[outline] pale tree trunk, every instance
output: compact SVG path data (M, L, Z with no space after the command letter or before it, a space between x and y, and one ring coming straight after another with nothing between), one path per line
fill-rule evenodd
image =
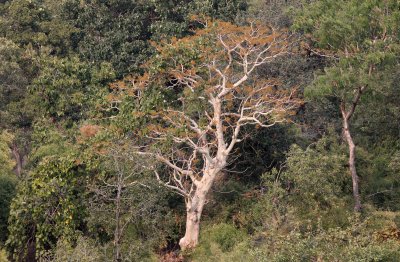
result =
M186 226L185 233L184 237L180 239L179 244L182 250L189 249L197 246L199 238L200 224L201 217L208 193L218 172L218 171L214 169L205 171L203 178L198 185L192 197L188 197L185 202L186 202Z
M356 212L360 212L361 210L361 201L359 191L359 179L357 174L355 161L356 159L356 153L355 151L356 147L353 140L350 132L348 119L345 117L343 120L343 130L344 136L347 142L349 150L349 167L352 179L353 194L354 202L354 211Z
M342 116L343 124L343 134L346 141L348 145L349 151L349 166L350 172L352 179L353 194L354 202L354 212L360 212L362 207L361 204L361 200L359 190L359 180L356 169L356 153L355 151L356 147L350 132L350 124L349 122L354 113L363 92L365 88L365 86L358 88L349 111L346 110L346 105L343 100L340 106Z
M180 239L179 244L182 250L189 249L197 246L199 237L200 223L201 216L202 212L205 202L206 192L199 193L201 192L196 192L193 198L186 201L186 226L185 233L184 237Z
M12 151L16 164L15 168L15 172L18 178L21 178L22 173L23 161L23 156L22 158L18 148L16 144L13 144L12 147Z
M117 188L116 206L115 215L116 222L116 226L114 234L114 239L115 257L115 261L118 262L122 261L121 258L120 250L120 246L121 234L122 234L121 229L121 219L120 215L121 211L121 196L122 186L119 184Z

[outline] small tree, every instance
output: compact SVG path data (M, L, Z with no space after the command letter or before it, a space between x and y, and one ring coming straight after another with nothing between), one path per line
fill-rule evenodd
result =
M224 22L202 21L204 29L198 31L192 36L181 39L175 39L155 46L158 50L158 55L145 66L146 73L138 78L131 77L112 86L119 91L119 95L110 97L115 109L120 110L121 122L129 124L129 128L137 128L136 133L141 144L135 153L154 157L162 165L162 169L154 167L157 179L184 197L186 206L186 233L179 243L182 249L194 247L198 242L200 220L207 196L215 180L233 159L235 145L246 137L245 126L263 127L267 128L283 121L299 102L294 96L294 90L278 90L279 81L275 79L252 78L259 66L268 63L289 52L288 34L251 22L249 26L237 26ZM120 104L123 100L131 102Z
M343 136L348 146L349 154L348 163L352 181L354 204L354 211L358 212L362 209L359 185L359 178L356 167L356 144L353 139L354 133L351 128L355 113L360 104L374 99L374 94L382 91L386 70L398 64L399 59L398 54L400 46L398 29L399 19L399 2L394 0L386 1L364 1L362 5L357 0L347 1L326 0L312 2L304 8L296 19L295 27L308 32L314 45L307 47L308 51L316 55L329 58L332 63L331 67L326 69L324 73L318 77L313 85L306 90L306 96L332 98L338 102L342 124Z
M144 189L149 189L149 186L143 184L143 174L145 170L143 166L144 159L140 156L135 156L129 155L125 147L120 144L119 148L113 147L107 150L107 154L105 157L104 166L106 171L98 176L89 186L89 191L91 195L89 203L89 209L93 218L90 220L95 220L106 221L110 228L110 232L113 236L114 261L122 261L124 256L122 251L123 239L129 225L141 215L149 215L147 213L150 205L154 205L154 199L147 197L147 201L138 202L140 192Z

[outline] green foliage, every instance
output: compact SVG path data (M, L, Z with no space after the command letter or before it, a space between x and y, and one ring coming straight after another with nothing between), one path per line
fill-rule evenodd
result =
M360 2L356 0L350 1L322 0L320 1L313 1L299 10L300 15L296 16L294 28L299 29L312 34L318 46L329 49L338 50L353 47L362 48L373 45L375 40L383 35L395 35L394 39L387 40L391 41L395 41L398 36L399 14L399 3L395 0L390 1L374 0L369 0Z
M77 30L60 16L56 7L52 1L44 0L17 0L15 1L8 1L2 5L3 13L0 22L0 34L22 46L32 46L35 50L47 52L55 54L66 55L71 47L72 43L72 36Z
M90 111L95 111L96 101L99 95L103 94L106 90L104 86L109 80L114 78L113 72L109 64L104 63L99 67L95 67L89 63L80 61L77 57L62 59L49 57L43 60L42 69L39 76L35 80L33 84L33 89L34 95L38 97L38 111L44 116L53 118L53 121L68 120L67 124L72 125L72 121L78 121L94 114Z
M187 256L194 261L268 261L312 261L316 260L329 261L397 261L400 250L397 238L395 233L390 238L390 232L398 232L398 229L392 229L396 214L369 213L369 218L365 219L348 214L344 215L347 222L338 227L325 228L319 220L306 219L295 210L288 209L283 213L287 217L276 227L271 227L266 231L259 231L241 239L246 239L245 243L238 243L228 252L223 252L218 244L211 241L213 233L207 235L196 250ZM276 200L276 195L268 198L271 202ZM218 233L216 239L224 239ZM206 232L215 232L208 228ZM389 238L381 238L387 234ZM282 203L279 205L287 205L288 203ZM223 236L227 235L223 229Z
M287 192L281 184L279 180L280 173L275 168L272 171L263 175L262 186L262 195L254 202L250 202L240 220L241 225L246 228L248 232L253 233L273 230L282 226L291 212L290 207L285 196Z
M0 246L6 241L8 234L7 225L10 209L10 204L15 194L16 179L9 173L10 174L0 174Z
M29 121L26 114L20 114L23 112L24 102L22 101L26 95L26 86L29 82L32 76L31 68L33 69L31 56L13 42L5 38L0 38L0 59L2 62L0 66L0 77L2 80L0 84L0 99L1 103L0 108L0 116L2 120L0 125L4 128L15 129L16 127L25 126Z
M377 0L365 1L361 4L357 1L336 1L325 0L313 2L302 9L296 17L294 28L306 31L314 44L325 49L329 57L333 58L333 66L325 69L324 73L317 77L314 83L306 90L305 95L311 98L317 98L325 96L335 97L346 103L350 103L354 96L354 90L361 87L367 87L367 91L373 98L376 91L381 90L382 79L381 74L386 75L382 72L397 64L398 59L399 41L398 20L400 16L397 1L381 1Z
M110 251L106 258L111 259L116 247L109 241L114 239L116 232L120 235L120 242L121 258L125 261L140 261L152 259L153 249L165 245L164 240L172 236L172 231L174 227L173 214L168 208L169 192L152 179L152 175L143 167L143 163L148 160L139 156L131 155L128 140L123 143L119 140L119 147L108 148L107 153L99 158L101 162L99 169L103 171L91 179L88 186L88 194L86 207L88 211L87 224L90 235L104 245L105 249ZM109 219L118 215L119 221Z
M144 6L133 1L77 1L73 0L64 2L64 13L79 31L75 38L78 40L77 49L80 55L87 61L101 63L106 61L111 63L116 70L118 76L133 70L137 70L139 65L149 56L149 51L147 41L150 37L148 30L150 10Z
M244 235L241 231L237 229L233 226L228 224L218 224L220 225L216 225L211 229L210 230L209 235L207 238L214 242L218 244L218 245L224 253L225 252L232 250L236 244L242 241L243 241Z
M7 259L6 252L5 251L1 249L0 252L0 262L7 262L10 260Z
M59 262L69 261L72 262L95 262L106 261L99 247L95 244L93 240L85 237L79 236L74 247L71 245L69 241L63 239L59 239L56 246L53 259L50 261Z
M223 252L216 244L209 240L201 243L195 251L188 255L191 261L266 261L343 261L352 261L356 262L361 261L397 261L400 253L400 249L397 240L389 239L383 241L379 240L377 231L370 230L374 221L369 220L361 221L353 217L349 217L350 226L343 228L334 228L327 230L322 230L303 232L297 229L293 229L289 232L272 230L255 238L236 244L232 250L228 252Z
M88 1L69 0L64 3L64 12L80 33L75 35L78 40L77 51L85 60L97 63L106 61L111 63L120 77L130 72L138 72L140 67L149 57L153 50L150 46L148 40L164 38L174 36L181 37L189 34L191 25L189 17L191 13L200 13L208 15L214 15L220 18L233 19L240 10L246 7L239 1L214 1L202 0L198 1L190 0L176 0L166 1L162 0L146 1L130 1L126 0L120 1L112 0L102 1L98 0Z
M281 179L293 182L293 192L295 195L298 191L301 195L301 201L305 201L309 206L314 200L320 210L324 210L324 205L330 206L337 201L346 180L346 156L343 150L335 139L326 137L319 140L315 145L310 145L305 151L297 146L293 146L289 152L286 162L287 166L287 171L283 172ZM314 207L310 206L311 210Z
M206 79L209 72L202 66L208 55L215 55L219 49L211 39L214 33L195 35L194 30L204 27L192 15L233 22L240 21L242 16L281 28L290 26L306 38L298 45L306 48L258 68L257 78L279 78L283 88L299 87L300 96L305 95L307 101L293 118L300 128L282 124L264 132L253 127L235 150L238 155L224 172L224 178L216 184L205 208L199 248L183 255L191 261L398 261L400 256L398 239L400 223L400 182L399 103L400 3L395 0L325 0L309 1L279 0L273 1L217 0L61 0L0 0L0 261L8 261L2 244L8 238L5 248L14 260L28 260L35 251L37 259L60 261L108 261L112 260L116 192L113 186L120 171L128 175L137 170L127 181L138 185L123 189L124 201L121 207L125 229L121 242L121 251L126 261L157 261L159 253L170 252L184 231L183 202L156 183L152 176L135 165L150 161L144 158L137 159L129 154L129 144L133 141L148 146L147 135L158 125L172 134L181 135L188 131L157 119L157 112L167 109L182 109L202 125L207 122L208 107L198 98L207 93L207 85L201 85L193 92L175 85L174 64L181 64ZM339 137L341 129L339 103L351 105L356 89L366 86L351 125L357 147L357 167L365 210L358 218L350 213L351 191L345 148ZM123 97L123 102L110 109L108 102L120 100L119 92L129 94L132 80L146 82L149 78L158 79L142 90L142 100L133 99L136 93ZM150 74L141 79L125 78L116 89L110 83L131 73L141 73L145 70ZM126 154L116 162L104 154L111 148L125 150ZM110 132L101 132L101 126L93 125L93 133L82 130L89 123L111 125ZM171 146L171 136L156 146L162 150ZM14 175L16 162L22 166L22 173L18 178Z
M389 166L394 172L399 173L400 173L400 152L395 152L392 156L392 158L391 158Z
M16 258L26 256L27 243L33 240L36 246L36 255L38 258L44 256L47 250L54 247L57 239L63 237L72 242L76 237L76 231L83 226L83 219L85 215L85 210L83 206L85 183L88 172L85 167L74 154L61 156L44 158L28 179L19 185L17 195L12 202L9 223L9 229L10 233L7 243L7 247L10 252Z
M292 9L296 10L301 7L303 3L299 1L293 0L277 0L273 1L257 0L250 0L248 6L249 4L249 12L248 16L257 18L267 24L275 26L279 28L289 28L292 24L293 17L291 16L289 11Z
M23 71L21 67L21 57L23 54L22 50L13 42L5 38L0 38L0 56L2 63L0 69L0 75L2 80L1 87L1 98L3 102L5 98L6 99L13 100L8 97L3 97L7 94L9 95L13 91L13 87L20 88L27 82ZM4 107L4 104L1 106Z
M13 198L15 194L16 179L12 171L15 165L14 159L13 161L10 147L13 140L13 136L6 131L0 132L0 246L7 238L8 233L7 230L7 224L10 208L10 203Z
M244 0L219 1L216 0L193 0L193 12L198 14L207 15L214 18L221 19L227 21L234 22L238 16L243 15L247 10L249 6L248 1Z
M14 136L8 132L3 130L0 134L0 175L6 176L7 175L11 175L12 169L13 169L15 165L15 161L11 158L12 153L11 148L11 144L14 138Z
M399 174L394 163L397 155L395 149L397 147L394 142L390 141L383 142L379 145L369 147L368 151L364 150L360 150L358 154L362 156L359 167L363 181L363 190L367 200L371 201L376 206L382 209L395 211L399 209L398 200L399 200L398 187L399 187L398 178Z
M247 253L246 250L247 246L243 244L248 237L246 233L242 230L236 228L232 225L224 223L215 224L205 228L201 234L200 240L200 244L198 248L188 255L192 261L204 261L204 259L212 261L228 261L227 257L233 256L237 256L240 252ZM238 248L239 252L236 250Z
M295 217L299 219L319 221L324 228L328 228L347 225L347 203L346 196L350 190L346 166L346 156L343 149L334 138L324 137L313 145L311 145L305 150L293 145L287 156L285 168L279 172L276 171L266 176L265 184L266 192L262 199L255 207L256 214L254 221L259 221L256 216L260 217L260 213L256 211L262 209L258 206L263 203L267 207L261 215L264 219L261 224L268 229L278 228Z
M330 261L397 261L400 250L396 241L391 240L383 242L374 239L372 232L369 232L365 223L361 223L361 225L357 225L344 229L334 229L311 234L304 235L294 231L288 234L279 236L267 236L263 247L250 251L249 261L311 261L315 260Z
M286 232L293 230L294 226L306 231L308 225L315 229L318 225L326 229L345 226L348 224L348 197L350 186L347 178L346 159L343 149L334 138L327 136L306 148L305 150L294 144L288 153L285 165L279 169L273 169L263 175L261 187L258 191L253 193L258 197L248 200L236 218L238 224L246 229L250 233L257 235L272 231L279 230Z
M51 121L47 121L43 119L38 119L33 128L31 138L31 142L32 150L30 154L30 164L33 165L39 163L43 158L52 156L61 155L71 149L72 146L67 139L67 132L64 133L60 130L53 127Z
M326 53L331 58L331 66L324 69L324 72L317 75L313 84L305 88L305 96L313 103L325 108L323 115L329 114L328 110L332 112L331 106L347 111L352 107L357 93L362 90L361 100L356 102L357 108L351 122L351 129L356 145L360 145L358 152L359 156L357 168L361 177L361 192L366 194L368 198L381 207L398 209L395 204L397 196L393 188L397 188L397 175L387 168L393 149L397 143L398 135L393 133L389 134L394 129L390 127L395 122L397 126L396 116L398 111L397 94L397 78L400 41L398 28L399 10L397 1L365 1L361 4L356 1L315 1L304 8L296 18L295 28L304 30L308 32L314 46L324 48ZM340 114L332 117L343 118Z

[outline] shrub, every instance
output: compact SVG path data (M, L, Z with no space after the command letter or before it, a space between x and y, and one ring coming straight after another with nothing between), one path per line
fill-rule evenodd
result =
M4 250L0 250L0 262L7 262L10 260L7 259L6 252Z
M55 252L53 262L62 262L66 261L75 262L96 262L105 261L104 257L98 248L92 240L84 237L78 237L77 242L74 248L68 241L62 239L57 242L57 247L55 248Z
M209 236L211 241L213 241L218 244L219 248L224 252L231 251L234 246L238 243L242 241L245 237L244 233L233 226L228 224L223 223L215 226L209 232L210 236Z
M246 242L248 235L242 230L237 228L232 225L224 223L220 223L204 229L200 237L200 243L198 247L186 256L190 261L244 261L249 247Z

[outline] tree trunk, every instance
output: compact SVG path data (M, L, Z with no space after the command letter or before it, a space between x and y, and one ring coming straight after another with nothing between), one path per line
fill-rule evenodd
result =
M116 262L120 262L121 260L120 248L121 232L120 218L121 192L122 188L120 184L119 184L117 188L116 206L115 215L116 222L116 226L114 234L114 238L115 256L115 260Z
M204 205L205 205L207 195L211 187L217 173L218 172L214 170L206 172L203 178L197 186L196 190L193 196L186 199L186 229L184 237L180 239L179 244L182 250L189 249L197 246L199 237L200 225L200 221Z
M22 158L18 148L16 144L13 144L12 147L12 151L16 164L15 168L15 172L18 178L21 178L23 162L23 158Z
M349 167L352 178L353 191L354 205L354 211L356 212L360 212L361 210L361 203L359 191L359 179L357 173L355 164L356 156L355 148L356 148L350 132L348 118L344 116L343 121L343 132L349 148Z
M180 239L179 244L182 250L189 249L194 247L197 246L198 242L200 226L200 221L202 210L204 203L200 204L200 202L197 206L192 204L187 204L186 221L186 226L185 233L184 237Z

